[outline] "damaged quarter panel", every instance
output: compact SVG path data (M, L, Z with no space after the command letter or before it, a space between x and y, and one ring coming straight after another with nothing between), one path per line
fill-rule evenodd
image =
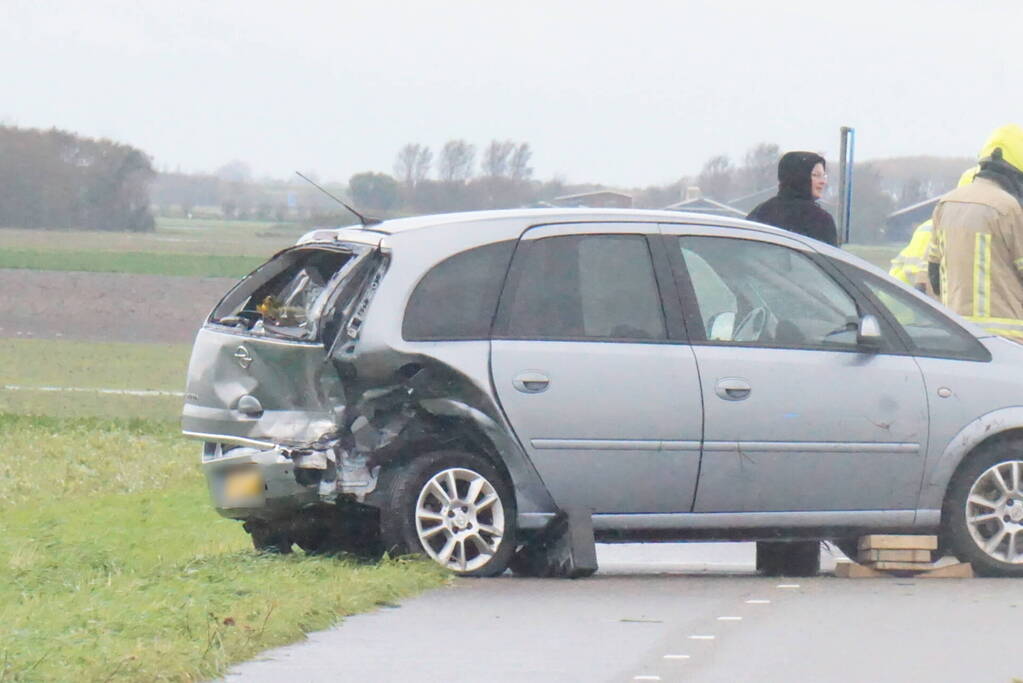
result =
M357 353L350 357L338 350L334 354L335 360L351 367L360 388L393 384L396 376L415 376L410 381L415 410L428 417L440 440L462 434L479 441L479 447L490 452L498 467L507 471L516 493L520 526L544 524L545 516L554 512L554 503L532 464L514 437L495 400L489 372L489 319L478 339L428 340L408 340L403 337L403 311L421 280L436 266L450 257L474 248L491 248L487 233L507 236L503 264L493 276L502 282L515 238L529 226L520 218L492 220L484 224L468 226L458 222L432 227L428 241L416 231L398 232L387 237L384 244L392 252L393 264L373 301L374 309L392 311L390 315L369 316L360 334ZM463 288L472 288L474 284L463 284Z

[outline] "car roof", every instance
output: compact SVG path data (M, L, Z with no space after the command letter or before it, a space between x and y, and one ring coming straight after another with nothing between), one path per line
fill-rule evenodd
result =
M428 215L386 220L370 226L354 225L335 228L317 229L306 234L299 240L300 244L341 240L377 244L385 236L431 239L439 231L456 227L461 233L476 234L479 244L507 239L517 239L527 227L552 223L597 222L638 222L693 223L702 225L741 228L800 239L799 235L777 228L741 219L724 217L701 213L664 210L580 208L559 208L555 209L526 209L494 210Z

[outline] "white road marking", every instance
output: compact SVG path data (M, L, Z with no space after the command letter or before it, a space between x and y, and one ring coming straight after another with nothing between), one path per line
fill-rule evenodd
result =
M697 640L712 640L716 639L716 635L690 635L688 639Z
M122 395L146 397L159 397L163 396L176 397L184 397L184 392L149 390L140 390L97 388L67 387L37 386L7 385L2 385L2 389L12 391L31 391L54 392L77 392L96 393L114 395Z
M719 616L716 620L723 621L740 621L744 618L740 616Z
M663 656L663 659L672 660L683 660L690 659L690 655L686 654L667 654Z
M765 599L752 599L746 600L746 604L756 605L765 604L770 604L772 601Z
M800 588L800 584L780 584L776 586L776 587L780 589L796 589Z
M658 681L662 680L660 676L652 675L641 675L637 676L633 676L633 680L640 681Z

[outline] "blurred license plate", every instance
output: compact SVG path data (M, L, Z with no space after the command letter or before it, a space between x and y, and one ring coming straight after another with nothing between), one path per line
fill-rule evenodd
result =
M230 472L227 477L224 489L225 497L230 500L249 498L259 496L263 493L264 487L262 477L257 469L242 469Z

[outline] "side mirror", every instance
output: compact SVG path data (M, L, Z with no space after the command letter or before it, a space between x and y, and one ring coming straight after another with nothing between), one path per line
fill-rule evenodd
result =
M871 314L867 314L860 318L857 335L857 344L862 347L872 350L876 350L880 348L882 341L881 327L877 318Z

